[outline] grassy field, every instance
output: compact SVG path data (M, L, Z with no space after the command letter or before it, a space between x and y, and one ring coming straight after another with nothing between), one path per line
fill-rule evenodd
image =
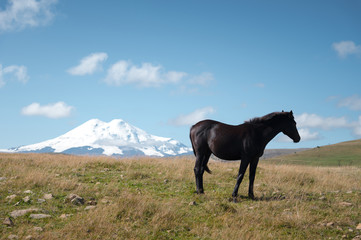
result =
M294 165L283 165L262 161L257 171L255 186L256 201L246 198L248 183L248 175L240 187L240 196L237 203L233 203L230 198L234 185L239 162L230 163L210 161L209 166L213 174L205 174L205 195L194 194L195 187L193 171L194 157L183 157L166 159L148 158L117 159L102 157L85 157L50 154L0 154L0 238L37 239L354 239L361 235L361 230L356 229L361 222L361 167L317 167ZM72 192L84 198L84 204L76 205L66 199ZM22 216L12 218L14 225L10 226L6 222L14 210L30 210ZM46 214L44 219L34 219L32 214ZM52 194L51 198L46 200L44 194Z
M293 154L283 156L275 157L269 160L269 162L280 164L296 164L300 165L323 166L356 166L361 167L361 139L357 140L344 142L332 145L323 146L300 152Z

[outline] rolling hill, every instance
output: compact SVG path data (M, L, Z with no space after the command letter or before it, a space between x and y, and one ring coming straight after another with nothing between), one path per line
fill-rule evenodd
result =
M361 166L361 139L356 140L343 142L331 145L322 146L314 148L308 150L287 155L273 157L273 158L265 160L265 161L269 162L287 164L296 164L318 166Z

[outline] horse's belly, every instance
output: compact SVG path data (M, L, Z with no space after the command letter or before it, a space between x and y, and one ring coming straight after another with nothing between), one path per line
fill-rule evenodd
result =
M232 129L228 129L229 131L224 130L220 131L217 131L217 129L213 129L208 139L208 145L212 153L217 157L226 160L240 160L243 152L243 137L239 134L238 133L233 131L233 127Z
M242 152L241 149L237 148L223 148L223 149L216 151L218 150L214 150L213 153L215 156L221 159L226 160L240 160L242 156Z
M218 158L224 160L230 161L234 161L241 160L241 157L237 156L225 155L219 155L213 154Z

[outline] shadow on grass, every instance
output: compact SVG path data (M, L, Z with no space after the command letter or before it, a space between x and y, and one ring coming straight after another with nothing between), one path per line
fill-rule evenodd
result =
M286 199L286 196L282 194L276 194L278 195L265 196L257 197L253 198L253 199L247 196L241 196L233 197L229 198L229 201L232 202L237 203L245 201L243 200L252 201L267 201L265 202L274 201L280 201Z

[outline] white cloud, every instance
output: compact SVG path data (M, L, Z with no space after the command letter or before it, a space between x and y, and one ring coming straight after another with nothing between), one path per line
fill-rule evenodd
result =
M118 86L126 84L132 84L136 85L140 87L156 87L164 84L180 82L187 74L184 72L169 71L165 71L161 65L154 65L150 63L144 63L140 66L134 65L128 61L121 60L112 65L108 70L106 78L104 80L107 84L112 85Z
M350 123L348 123L346 118L344 117L338 117L340 118L333 117L329 117L325 118L317 115L318 114L313 114L303 113L303 114L295 116L296 121L298 126L302 128L320 128L326 130L328 130L332 128L345 128L350 127Z
M23 115L32 116L42 116L55 119L60 118L68 117L71 113L74 108L75 107L69 106L63 102L56 102L58 103L54 103L42 106L38 103L33 103L23 108L21 112Z
M352 110L358 111L361 110L361 97L357 96L359 95L354 95L352 96L351 96L341 100L338 105L338 106L343 107L347 107Z
M204 86L208 84L210 82L214 80L213 74L208 72L204 72L199 75L194 76L189 79L189 83L198 85L202 85Z
M24 83L25 83L29 80L29 76L27 74L27 68L24 66L13 65L9 66L3 68L1 64L0 65L0 87L1 87L6 84L5 83L6 81L14 79L17 81Z
M319 133L317 132L311 132L309 129L305 128L301 128L299 129L298 130L299 134L301 138L301 141L305 141L316 140L320 139ZM292 140L287 136L283 134L277 137L277 141L280 142L292 142Z
M353 134L357 136L361 136L361 116L359 116L358 121L359 122L355 122L354 125L353 130Z
M302 139L302 134L300 129L300 133L302 140L318 139L318 133L313 133L308 130L310 128L320 129L324 130L345 129L350 129L355 136L361 136L361 116L359 116L358 121L349 121L344 117L329 117L325 118L317 115L318 114L312 114L304 113L295 117L298 127L304 130L303 134L307 137Z
M52 6L58 1L56 0L9 0L4 10L0 9L0 32L16 30L20 30L26 27L35 27L41 25L45 25L49 23L53 18L54 14L51 10Z
M204 120L207 116L207 115L211 114L215 112L215 109L212 107L206 107L204 108L198 109L190 113L185 115L181 115L176 118L169 121L170 124L173 125L181 126L182 125L191 125L196 123L199 121Z
M101 63L107 59L108 55L106 53L100 52L102 53L93 53L88 56L87 56L82 59L81 60L79 65L75 67L69 69L68 72L72 75L83 75L92 74L96 71L101 69Z
M356 54L361 54L361 47L360 45L356 45L353 41L340 41L342 42L334 43L332 45L333 49L338 53L339 57L344 58L345 58L349 55Z
M317 132L311 132L309 129L305 128L301 128L300 130L299 128L299 133L301 137L301 138L303 141L314 140L320 139L319 133Z
M169 80L167 81L171 83L176 83L181 81L183 77L184 78L187 74L185 72L181 72L172 71L165 73L165 79Z

